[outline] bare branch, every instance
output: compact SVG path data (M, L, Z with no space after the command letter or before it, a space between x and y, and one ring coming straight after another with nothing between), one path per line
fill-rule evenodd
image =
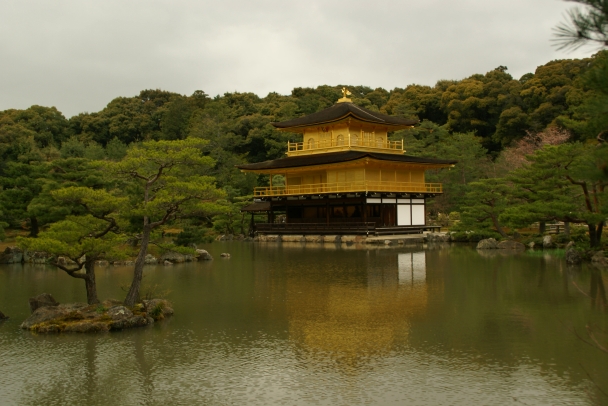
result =
M148 179L147 184L150 185L156 182L162 175L165 166L161 165L159 168L159 169L155 176L152 177L152 179Z
M566 177L572 184L579 185L582 187L585 198L585 202L588 210L589 212L593 212L593 210L591 202L589 198L589 195L587 187L587 183L584 181L577 181L573 179L570 175L566 175Z
M115 220L116 219L110 218L108 219L109 223L106 228L98 233L94 234L91 235L92 238L100 238L104 236L110 232L111 231L117 231L118 227Z
M80 273L76 273L82 269L84 265L84 262L82 263L75 261L78 266L78 268L69 268L65 266L60 264L56 261L55 261L51 264L62 270L72 277L82 279L86 279L86 274Z
M175 214L179 209L179 207L177 206L172 206L172 207L168 209L162 219L158 221L150 223L149 226L150 228L154 228L164 224L170 219L171 219L171 216Z

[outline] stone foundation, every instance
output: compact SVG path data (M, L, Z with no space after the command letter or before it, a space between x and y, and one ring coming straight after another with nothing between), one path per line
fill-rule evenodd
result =
M374 244L390 246L403 245L416 245L428 242L447 242L451 241L450 235L445 233L427 233L425 234L393 235L382 236L350 235L299 235L295 234L287 235L272 235L260 234L253 238L253 242L279 242L292 243L331 244L338 244L343 243L347 245L358 244Z
M260 234L252 240L256 242L288 242L290 243L299 242L319 244L328 243L349 243L347 244L356 243L365 243L367 237L360 235L268 235Z

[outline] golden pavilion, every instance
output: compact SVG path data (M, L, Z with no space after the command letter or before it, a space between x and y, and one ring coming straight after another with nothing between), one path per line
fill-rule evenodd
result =
M268 223L255 224L255 231L262 233L287 234L391 234L420 232L431 227L426 226L425 199L442 193L442 184L425 182L425 170L452 167L457 161L417 157L405 155L403 141L389 141L389 132L413 127L418 121L391 116L368 110L354 104L347 96L349 92L343 88L344 97L331 107L309 115L284 122L272 123L279 130L302 134L302 142L288 143L287 157L275 160L236 166L243 171L269 175L269 186L254 188L255 203L242 210L268 214Z

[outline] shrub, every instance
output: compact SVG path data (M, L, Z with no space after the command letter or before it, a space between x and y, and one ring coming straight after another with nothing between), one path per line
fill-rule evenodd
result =
M571 237L570 237L565 234L562 233L555 235L553 238L554 241L559 244L566 244L571 241Z
M165 302L159 302L153 309L148 312L148 315L154 319L155 320L159 320L163 318L163 310L165 306Z
M187 247L197 243L209 243L213 241L213 237L206 235L206 229L201 227L186 227L183 231L179 233L174 241L175 245Z
M531 234L526 237L526 238L521 241L526 245L530 244L532 242L537 246L543 247L542 246L543 240L543 236L539 234Z
M461 242L478 242L484 239L491 238L497 239L497 240L501 238L500 234L494 231L490 230L474 230L472 231L464 231L456 232L451 234L452 241Z
M449 218L451 221L460 220L460 212L450 212L449 214Z
M470 242L478 242L481 240L489 238L493 238L497 240L501 239L502 238L500 234L494 231L490 230L476 230L469 233L468 238Z
M570 239L576 243L585 243L585 244L589 243L589 239L588 230L586 227L571 227L570 238Z
M451 237L452 241L459 242L468 242L468 235L467 233L463 231L458 231L460 232L453 232L451 235Z

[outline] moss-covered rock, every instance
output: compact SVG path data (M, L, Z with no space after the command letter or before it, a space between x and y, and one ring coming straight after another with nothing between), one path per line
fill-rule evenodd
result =
M479 250L488 249L497 249L498 247L498 242L493 238L487 238L489 239L484 239L478 242L478 244L476 248Z
M83 303L65 304L59 304L55 306L46 306L36 309L30 317L21 324L21 328L42 334L67 332L82 333L95 333L119 330L130 328L147 326L153 324L155 320L160 320L172 315L173 311L168 301L161 299L152 299L139 304L130 309L112 300L107 300L97 305L88 305Z
M20 248L16 247L8 247L2 252L0 252L0 264L8 264L21 263L23 260L23 252Z

